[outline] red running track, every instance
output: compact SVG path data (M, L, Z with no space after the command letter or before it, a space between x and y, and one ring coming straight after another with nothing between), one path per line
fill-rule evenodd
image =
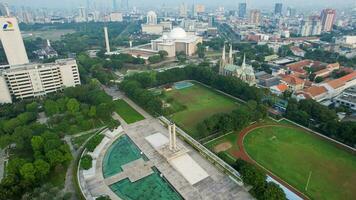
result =
M296 194L300 197L305 200L309 199L306 195L299 191L297 189L290 185L286 182L259 164L249 156L244 147L244 146L243 142L246 135L255 129L272 126L277 126L292 127L292 126L276 124L262 125L258 124L254 124L242 130L239 134L237 142L238 143L239 151L233 152L233 153L236 158L240 158L250 163L252 163L256 165L266 171L269 176L276 180L284 186Z

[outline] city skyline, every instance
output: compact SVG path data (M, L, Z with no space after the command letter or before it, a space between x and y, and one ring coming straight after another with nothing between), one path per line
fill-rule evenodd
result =
M321 8L331 7L335 7L356 6L356 3L352 0L345 0L340 2L336 2L328 0L322 0L312 1L303 0L299 1L293 0L279 0L281 1L271 0L263 1L263 2L256 0L243 0L239 1L231 0L220 1L216 0L204 0L184 1L162 0L153 0L149 1L141 0L134 0L129 2L130 6L145 7L156 7L162 4L176 6L182 3L191 4L193 3L198 4L204 4L208 6L216 6L223 5L221 6L229 5L229 6L233 5L237 8L239 3L247 2L247 9L265 7L263 8L273 9L276 2L277 3L281 3L285 6L290 6L302 8L306 8L310 6ZM14 6L43 7L70 8L81 6L85 6L87 4L87 0L79 0L75 2L68 0L63 0L59 2L54 0L33 0L30 2L25 2L21 0L14 0L8 1L0 1L3 3L7 3ZM112 7L113 1L111 0L92 0L91 2L98 4L102 7ZM121 1L117 0L117 4L121 7Z

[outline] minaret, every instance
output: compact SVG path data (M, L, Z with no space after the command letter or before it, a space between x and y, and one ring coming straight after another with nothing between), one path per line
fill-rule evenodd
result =
M230 48L229 57L229 64L233 65L234 64L233 57L232 48L232 44L230 44Z
M226 62L226 58L225 47L225 43L223 47L222 57L220 63L219 70L219 74L222 75L224 74L224 69Z

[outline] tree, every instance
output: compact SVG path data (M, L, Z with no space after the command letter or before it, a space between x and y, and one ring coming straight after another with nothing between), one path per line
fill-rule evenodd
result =
M286 196L284 192L281 188L280 186L275 183L271 182L268 182L266 185L263 193L259 199L266 200L286 200Z
M41 159L39 159L34 162L34 166L36 170L36 177L40 180L44 179L49 173L50 171L50 165L48 163Z
M72 114L73 114L79 111L80 105L78 101L76 99L72 98L67 102L67 110Z
M38 106L37 102L33 102L31 103L26 105L26 111L29 112L35 112L35 114L38 110Z
M55 149L53 150L52 150L46 153L46 157L48 160L52 168L53 167L57 165L60 164L64 161L63 154L59 151Z
M43 149L43 145L44 141L42 137L40 136L33 136L31 140L31 144L34 151L39 151Z
M87 170L91 168L92 166L92 158L91 156L87 154L88 155L86 155L81 158L80 165L81 168Z
M153 64L156 63L160 62L162 59L160 55L152 55L154 56L150 56L148 59L149 62Z
M251 185L255 187L262 187L265 185L266 175L260 170L253 165L249 164L245 164L247 165L242 166L240 172L242 176L243 182L249 185Z
M89 117L94 118L96 117L96 107L95 106L91 106L89 110L88 115Z
M168 55L168 52L163 50L161 50L158 52L161 58L161 59L165 59Z
M52 100L46 100L44 106L45 111L48 116L53 116L55 114L59 113L59 108L56 102Z
M206 49L204 45L201 44L203 43L198 43L197 45L197 49L198 57L200 58L204 58L205 56L205 51Z
M23 165L20 169L20 173L23 179L29 182L34 182L36 178L35 175L36 171L32 163L27 163Z
M320 83L324 81L324 78L319 76L315 78L315 82L318 83Z

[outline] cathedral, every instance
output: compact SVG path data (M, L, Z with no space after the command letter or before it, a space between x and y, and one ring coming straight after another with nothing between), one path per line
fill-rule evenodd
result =
M251 65L246 64L246 57L244 54L244 57L243 62L241 66L238 66L234 64L232 49L232 45L230 45L230 49L229 56L230 57L226 58L225 47L225 45L224 45L221 59L219 69L219 74L225 76L234 76L238 78L252 86L252 85L256 85L256 80L255 76L254 71Z

